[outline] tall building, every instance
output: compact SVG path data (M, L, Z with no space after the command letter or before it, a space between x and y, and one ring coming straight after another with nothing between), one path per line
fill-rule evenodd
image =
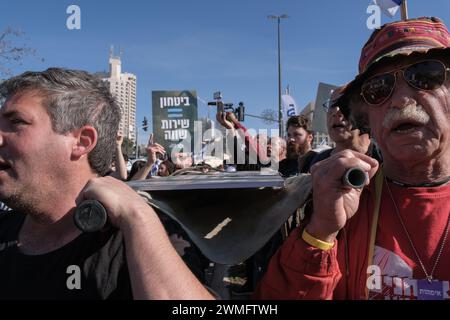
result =
M302 115L308 118L311 124L313 123L313 117L315 106L315 101L311 101L313 102L310 102L304 107L300 113L300 115ZM313 130L315 129L314 127Z
M102 79L109 83L110 91L116 98L121 108L121 120L119 129L123 136L133 141L136 139L136 75L129 73L122 73L121 66L121 61L120 57L114 56L112 52L109 61L110 72L109 73L109 77Z
M319 122L313 120L319 112L324 112L323 108L319 108L319 109L315 111L316 105L315 101L313 101L308 103L306 107L302 110L300 114L305 116L309 118L309 119L313 125L312 127L313 135L312 148L319 148L325 146L333 147L336 145L331 140L328 134L326 127L326 114L325 117L325 122L323 119L321 124L316 127L314 125Z

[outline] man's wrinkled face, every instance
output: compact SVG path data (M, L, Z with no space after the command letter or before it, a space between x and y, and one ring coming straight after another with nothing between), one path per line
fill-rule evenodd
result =
M50 191L57 186L62 174L61 167L65 162L70 161L70 152L71 148L68 138L53 131L50 119L43 105L42 95L35 91L27 91L23 93L18 93L9 98L0 109L0 200L14 208L17 202L20 206L33 204L31 198L41 196L46 197L51 196Z
M413 88L404 79L401 70L396 75L396 82L394 90L388 100L381 104L373 106L365 105L368 111L369 121L371 130L381 149L384 158L396 161L409 162L419 162L437 158L450 153L450 94L449 89L450 85L447 71L447 81L440 87L434 90L426 91ZM426 59L426 56L418 56L394 60L396 63L385 63L374 70L372 74L377 75L401 68Z
M290 159L295 159L309 151L311 147L312 135L307 132L304 128L300 127L289 126L287 133L288 138L287 141L287 157Z

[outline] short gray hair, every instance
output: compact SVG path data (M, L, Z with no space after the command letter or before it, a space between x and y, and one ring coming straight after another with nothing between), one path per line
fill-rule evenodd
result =
M110 169L111 163L114 153L116 136L118 132L121 113L119 106L110 92L105 82L84 71L55 68L50 68L42 72L26 72L10 79L0 84L0 92L2 99L7 99L13 95L27 91L36 91L44 96L44 105L50 117L53 130L59 134L65 134L73 130L90 124L97 130L98 138L96 146L88 155L88 160L91 167L95 172L102 176L106 175Z

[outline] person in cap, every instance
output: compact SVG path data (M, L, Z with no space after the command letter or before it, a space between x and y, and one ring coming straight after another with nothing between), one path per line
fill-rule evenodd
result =
M449 299L450 261L449 217L450 209L450 90L449 67L450 34L442 21L436 18L418 18L384 25L381 29L374 32L362 50L358 75L344 91L350 102L344 112L358 128L369 130L381 149L383 165L367 155L348 150L337 153L312 167L313 191L312 216L291 235L271 261L268 271L260 283L255 298L267 299ZM343 174L352 167L358 167L368 174L369 180L363 190L346 187L342 181Z
M381 156L375 143L371 141L369 132L354 127L350 121L342 114L342 109L346 107L341 107L340 104L349 103L344 101L343 95L346 85L334 89L330 98L323 105L326 111L327 130L331 140L335 143L335 147L317 153L308 161L301 163L302 167L301 172L309 172L311 167L318 162L328 158L332 155L347 149L354 150L360 153L366 154L381 162Z

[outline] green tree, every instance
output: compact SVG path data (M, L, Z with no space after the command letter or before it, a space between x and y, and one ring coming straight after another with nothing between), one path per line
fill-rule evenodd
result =
M126 137L124 137L122 145L122 152L129 157L134 156L135 144L132 140Z
M264 109L261 113L261 118L263 118L263 122L266 124L271 124L275 122L278 122L277 118L277 114L275 110L271 109Z
M147 155L146 146L141 144L141 145L138 146L139 150L139 154L138 152L140 158L148 156Z
M25 57L29 56L33 56L36 54L36 50L27 46L26 44L20 44L20 45L16 43L17 39L24 35L25 33L19 30L16 30L8 26L4 31L0 32L0 76L11 76L13 68L21 65ZM42 63L45 59L40 59Z

